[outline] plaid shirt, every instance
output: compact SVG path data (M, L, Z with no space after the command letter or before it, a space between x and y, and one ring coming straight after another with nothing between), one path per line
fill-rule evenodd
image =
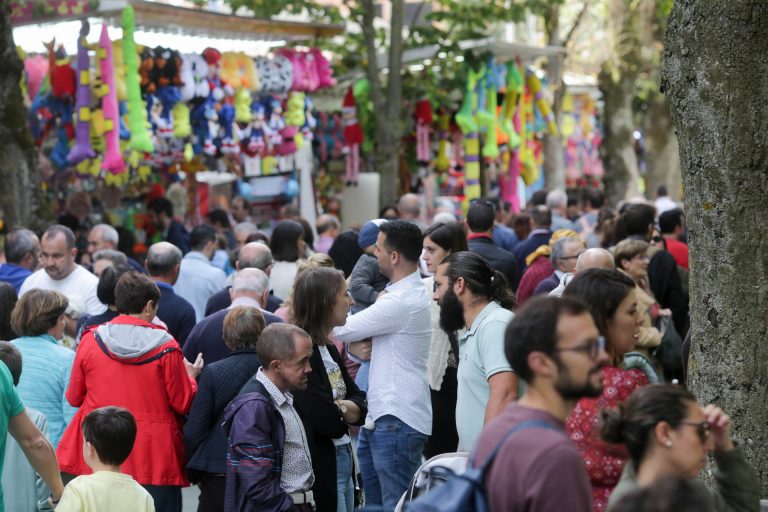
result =
M553 274L554 270L548 257L544 256L538 256L525 271L518 286L516 294L516 303L518 307L531 297L536 287L539 283Z

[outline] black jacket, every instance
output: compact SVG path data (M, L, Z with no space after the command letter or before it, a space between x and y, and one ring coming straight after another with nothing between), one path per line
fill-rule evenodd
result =
M222 413L231 400L235 398L244 384L255 375L260 365L258 357L253 348L244 348L228 355L223 359L212 364L206 364L199 378L198 389L192 404L184 429L184 439L187 458L187 468L193 481L198 481L196 472L204 472L223 475L226 471L227 439L220 427L222 420Z
M169 227L168 233L166 237L166 241L176 246L185 254L190 251L189 242L189 233L183 225L174 220L173 220Z
M516 258L518 280L521 279L524 272L527 266L526 261L526 257L536 250L542 245L547 245L549 242L552 234L551 231L547 231L534 234L525 240L519 242L514 249L514 254Z
M175 293L173 287L165 283L157 282L161 294L158 303L157 317L165 323L169 331L183 348L186 340L196 323L196 318L194 309L188 301Z
M648 269L648 278L651 289L657 301L662 308L671 309L674 326L682 338L688 332L688 301L682 286L675 259L670 253L664 250L658 250L651 257Z
M485 237L471 238L468 242L470 251L477 254L485 259L495 271L496 269L505 276L510 287L514 292L517 288L518 283L517 268L517 259L513 253L496 246L491 238Z
M189 361L194 361L198 353L202 353L205 364L207 365L223 359L231 352L224 342L223 335L223 326L228 310L224 309L206 317L197 324L194 327L190 333L185 344L182 348L184 355ZM282 319L268 312L262 310L266 325L273 323L282 323Z
M319 349L315 345L310 361L312 371L308 377L308 385L306 390L293 392L294 406L301 417L308 440L315 480L312 488L318 511L336 511L337 505L336 453L332 439L348 434L348 428L334 402L330 382ZM328 344L327 348L334 361L339 365L347 390L345 399L352 401L361 408L361 416L356 425L364 425L367 412L366 394L359 389L348 373L334 344Z

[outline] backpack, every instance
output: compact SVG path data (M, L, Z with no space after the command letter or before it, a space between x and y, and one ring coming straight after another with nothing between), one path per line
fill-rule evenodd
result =
M489 508L487 504L487 499L484 484L485 475L500 450L513 434L522 430L536 428L554 430L560 432L555 426L543 420L527 420L517 425L506 434L483 463L475 468L475 457L471 458L464 473L458 473L448 468L440 466L430 468L429 481L445 480L444 484L434 488L405 507L406 512L487 512Z

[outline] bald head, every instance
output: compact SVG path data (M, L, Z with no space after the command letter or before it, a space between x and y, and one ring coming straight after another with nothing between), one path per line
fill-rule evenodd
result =
M248 268L237 271L233 278L230 294L232 300L243 297L248 297L254 299L259 302L262 308L266 303L267 296L269 292L269 278L266 273L259 269L255 268Z
M420 199L418 195L411 193L407 193L400 197L397 207L402 219L407 220L417 220L420 214Z
M268 246L262 242L252 242L245 245L240 249L236 263L236 269L241 270L252 268L258 269L269 275L273 262L272 252Z
M590 248L583 252L578 258L575 271L577 273L590 268L599 268L609 270L614 270L615 266L614 257L608 250L600 248Z
M162 281L170 284L174 284L178 276L179 268L182 257L181 251L174 245L168 242L159 242L150 246L148 250L145 265L150 276L154 279Z
M323 235L335 238L339 233L341 229L340 221L335 215L327 214L323 214L318 217L316 223L316 228L318 235Z

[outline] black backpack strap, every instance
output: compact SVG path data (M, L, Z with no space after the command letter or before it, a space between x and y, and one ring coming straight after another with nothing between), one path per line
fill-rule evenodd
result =
M539 428L562 432L562 431L550 423L544 420L528 420L520 423L511 429L502 439L486 459L478 468L483 476L494 460L500 450L506 443L512 435L522 430L535 428ZM475 460L473 457L469 462L468 467L474 467Z
M144 365L159 359L170 353L180 349L177 347L170 347L146 359L136 362L130 362L116 357L110 352L97 332L93 331L94 338L98 345L105 355L111 359L122 363L137 366Z

